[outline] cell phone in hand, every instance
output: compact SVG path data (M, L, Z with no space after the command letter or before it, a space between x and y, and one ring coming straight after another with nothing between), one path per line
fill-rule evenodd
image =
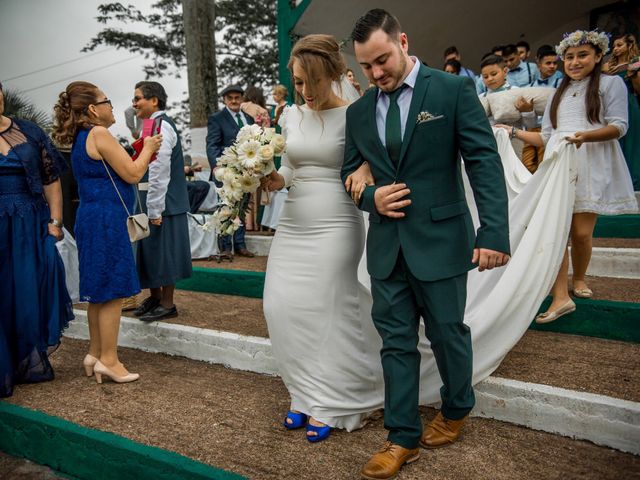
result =
M141 137L143 138L149 136L153 136L161 133L161 128L162 118L150 118L143 120L142 132Z
M148 119L144 119L143 121L141 137L142 141L146 136L153 136L161 133L162 118L150 118ZM157 153L154 153L149 161L149 163L153 162L157 157Z

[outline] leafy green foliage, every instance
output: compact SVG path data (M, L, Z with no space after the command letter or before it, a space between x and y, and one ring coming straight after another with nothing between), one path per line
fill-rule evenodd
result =
M216 0L216 31L222 33L221 40L216 42L216 58L219 86L237 82L246 85L272 85L277 79L278 59L276 25L276 2L267 0ZM83 51L91 51L102 45L112 46L140 54L148 61L143 67L147 78L172 75L178 78L186 66L186 55L181 0L160 0L152 5L153 13L145 15L133 5L126 6L119 2L99 4L97 20L106 25L113 22L122 22L133 27L145 24L152 28L149 34L109 27L104 28L84 47Z
M52 119L50 115L36 108L23 94L16 90L8 89L4 91L4 115L18 118L30 121L36 124L49 133L52 127Z

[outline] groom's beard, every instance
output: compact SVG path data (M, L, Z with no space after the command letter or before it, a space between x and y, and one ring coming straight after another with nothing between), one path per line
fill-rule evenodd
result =
M391 77L394 81L392 85L380 86L376 80L376 83L381 90L385 92L391 92L397 89L401 85L407 66L407 59L399 45L397 47L400 57L397 70L389 72L387 75Z

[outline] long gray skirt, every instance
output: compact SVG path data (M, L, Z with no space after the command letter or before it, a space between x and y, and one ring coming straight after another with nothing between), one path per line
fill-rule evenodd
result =
M151 232L150 236L138 242L137 246L136 262L141 288L156 288L175 284L179 280L191 277L192 273L191 253L188 226L187 213L163 217L161 226L150 224Z

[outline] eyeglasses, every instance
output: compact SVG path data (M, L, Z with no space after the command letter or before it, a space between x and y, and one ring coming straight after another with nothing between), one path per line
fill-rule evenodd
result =
M134 96L132 100L133 103L136 103L141 100L145 98L144 97Z
M112 107L112 103L110 99L105 99L105 100L98 102L94 103L95 106L103 104L107 104L111 107Z

